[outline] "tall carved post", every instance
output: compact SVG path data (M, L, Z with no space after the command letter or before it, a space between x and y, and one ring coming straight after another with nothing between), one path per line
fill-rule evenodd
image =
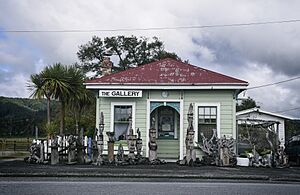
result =
M85 154L84 150L85 148L83 142L83 128L81 128L80 132L80 136L79 134L76 145L77 147L77 161L79 164L83 164L84 162L84 152Z
M52 141L51 146L51 165L54 165L59 163L59 159L58 144L58 139L56 135Z
M104 162L103 156L104 142L103 138L104 124L104 119L103 112L101 112L100 115L99 133L99 134L95 135L97 136L97 145L98 155L96 164L98 165L102 165Z
M136 142L137 136L133 134L132 123L132 119L133 118L129 117L129 127L128 125L129 134L127 136L127 141L129 153L128 155L128 159L130 163L133 163L135 158L135 154Z
M149 150L149 161L152 162L156 161L157 159L157 148L156 137L155 120L153 117L151 124L151 127L149 131L149 144L148 142Z
M189 164L193 164L193 163L196 159L196 157L194 149L194 134L195 134L193 126L193 107L192 102L189 107L189 110L187 115L188 119L188 125L186 137L185 143L186 145L186 163Z
M96 128L95 127L94 134L94 139L92 141L92 156L91 160L92 158L92 162L95 166L97 164L97 160L99 153L98 155L97 140L99 139L98 136L98 131L100 131Z
M115 133L113 132L106 132L106 133L108 137L108 159L109 163L113 163L114 161L114 145L115 139L114 137Z
M72 135L70 135L67 140L68 144L68 164L74 164L75 162L74 163L75 157L76 142L76 138Z
M44 152L44 140L41 140L40 147L40 161L39 159L40 163L43 163L45 159Z
M136 143L137 157L139 160L141 158L142 144L141 133L138 127L137 132L137 138Z

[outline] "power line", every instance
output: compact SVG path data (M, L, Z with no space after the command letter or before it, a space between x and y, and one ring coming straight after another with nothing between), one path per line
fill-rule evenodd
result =
M75 29L55 30L0 30L0 33L78 33L99 32L109 32L140 31L154 31L167 30L188 29L197 29L210 28L231 27L251 26L256 25L278 24L287 23L293 23L300 22L300 19L293 19L289 20L285 20L271 21L260 22L240 23L225 24L205 25L186 26L168 27L159 27L139 28L127 28L107 29Z
M284 80L277 82L267 84L251 87L246 89L249 90L260 88L271 86L283 83L288 82L295 80L300 79L300 75L299 77L292 78L290 79Z
M276 112L277 113L282 113L286 112L300 109L300 107L296 107L296 108L289 109Z

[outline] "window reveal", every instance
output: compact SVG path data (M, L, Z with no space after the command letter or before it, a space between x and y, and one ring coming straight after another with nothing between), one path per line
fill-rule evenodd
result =
M213 129L217 129L217 107L215 106L199 106L198 109L198 140L202 140L201 135L202 132L206 138L209 139L212 137L213 133Z
M128 135L129 118L132 117L132 106L130 105L126 105L118 106L120 105L115 105L114 108L114 127L115 137L117 141L120 140L125 140L126 138L127 133Z

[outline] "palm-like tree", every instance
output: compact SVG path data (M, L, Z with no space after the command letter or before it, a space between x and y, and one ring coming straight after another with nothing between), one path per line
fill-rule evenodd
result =
M32 97L40 98L45 96L49 102L49 116L48 123L50 120L50 99L52 98L59 101L61 103L60 112L60 134L62 135L64 131L65 127L65 113L66 105L69 104L74 108L76 108L76 112L80 113L85 106L86 103L91 102L90 96L89 95L83 84L85 78L83 72L74 66L65 66L59 63L57 63L51 66L47 66L40 74L31 75L31 80L33 84L31 85L31 89L33 89ZM78 122L78 116L77 119Z
M46 88L44 84L44 76L42 71L40 74L34 74L30 76L30 78L31 82L28 85L29 90L33 92L31 93L30 97L31 97L39 99L46 97L47 101L47 122L49 125L51 121L50 116L50 108L51 94L51 90Z
M62 136L65 126L64 127L65 121L65 108L66 102L71 93L72 89L71 83L70 82L70 78L68 74L68 68L60 63L57 63L51 66L47 66L44 70L44 78L45 82L44 84L46 88L51 89L51 97L59 101L60 101L61 105L60 110L61 115L60 118L60 133Z
M69 107L69 109L73 111L76 123L76 133L78 133L78 124L80 121L81 114L84 109L91 104L92 100L90 91L86 90L84 85L83 84L85 77L84 73L79 69L74 66L69 66L67 72L69 79L69 84L70 82L72 87L70 92L70 96L68 96L67 103Z

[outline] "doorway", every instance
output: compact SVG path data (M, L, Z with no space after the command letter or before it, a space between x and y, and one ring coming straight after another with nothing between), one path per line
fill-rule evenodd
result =
M179 126L180 121L179 120L179 113L173 108L169 106L161 106L157 108L151 113L150 119L152 120L150 124L154 124L154 127L157 131L157 138L160 139L176 139L178 138Z
M180 122L180 114L177 110L177 103L179 109L180 104L176 102L169 103L165 102L159 106L158 102L155 102L157 107L153 109L150 115L150 121L151 127L156 129L157 133L157 139L158 151L157 149L158 158L163 159L168 159L168 160L172 159L177 160L179 157L179 151L180 153L179 144Z

